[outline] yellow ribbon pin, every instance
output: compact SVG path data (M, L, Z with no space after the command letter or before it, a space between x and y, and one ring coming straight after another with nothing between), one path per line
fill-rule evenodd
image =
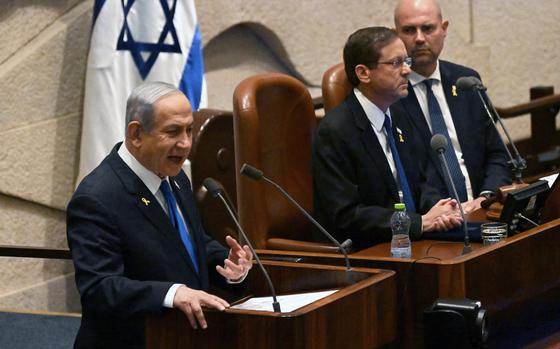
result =
M456 87L455 85L452 85L452 96L456 96L455 97L457 96L457 92Z
M150 203L150 200L147 199L143 197L142 196L141 200L147 207Z
M399 136L399 142L404 143L404 139L402 135L402 134L397 135Z

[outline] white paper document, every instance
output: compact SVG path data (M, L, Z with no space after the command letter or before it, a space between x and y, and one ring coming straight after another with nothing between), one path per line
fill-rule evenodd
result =
M549 188L552 188L553 185L559 174L560 173L556 173L556 174L551 175L540 178L540 180L546 180L548 182L549 186Z
M328 296L338 291L339 290L331 290L327 291L315 292L277 296L277 299L280 304L281 312L291 312ZM272 303L273 301L272 297L253 297L243 303L230 307L234 309L266 311L273 312Z

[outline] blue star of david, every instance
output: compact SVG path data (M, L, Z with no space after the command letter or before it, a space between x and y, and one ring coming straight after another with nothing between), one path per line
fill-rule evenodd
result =
M158 57L161 52L174 53L182 53L179 43L176 30L173 21L176 8L177 0L174 0L170 9L167 0L160 0L160 2L166 21L161 32L157 43L152 43L135 41L127 21L127 17L130 10L136 0L129 0L125 5L125 0L121 0L124 14L124 22L117 43L117 50L130 51L134 62L137 67L142 79L146 78ZM165 44L164 41L168 34L171 34L173 44ZM143 58L141 52L150 52L145 61Z

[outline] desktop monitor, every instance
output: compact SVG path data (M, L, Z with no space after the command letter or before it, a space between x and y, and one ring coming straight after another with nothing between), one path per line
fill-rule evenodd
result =
M544 180L540 180L524 188L513 191L508 194L499 220L508 224L508 234L511 235L535 227L535 224L540 224L540 212L544 205L550 191L548 182Z

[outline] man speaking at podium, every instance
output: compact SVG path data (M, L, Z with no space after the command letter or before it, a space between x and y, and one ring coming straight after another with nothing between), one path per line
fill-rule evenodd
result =
M344 64L347 77L354 88L342 103L328 113L320 124L313 145L312 167L315 215L319 221L341 241L350 238L358 249L391 239L390 221L395 203L404 202L411 219L410 236L418 240L425 232L446 230L460 224L461 220L456 201L449 199L440 200L438 193L426 186L419 168L412 127L407 119L392 115L390 106L407 95L408 76L411 63L403 43L392 29L381 27L362 28L349 36L344 48Z
M207 327L202 308L224 309L230 305L224 300L206 292L210 282L219 286L242 282L251 268L252 255L247 246L241 247L231 236L226 239L230 251L204 233L195 204L190 182L181 168L191 149L193 117L189 101L181 91L165 83L152 82L145 83L134 89L127 101L125 141L116 145L103 162L82 181L70 201L67 211L67 235L76 273L75 278L81 296L82 320L75 344L76 348L144 348L144 323L146 314L157 314L168 308L177 308L184 312L193 328Z

